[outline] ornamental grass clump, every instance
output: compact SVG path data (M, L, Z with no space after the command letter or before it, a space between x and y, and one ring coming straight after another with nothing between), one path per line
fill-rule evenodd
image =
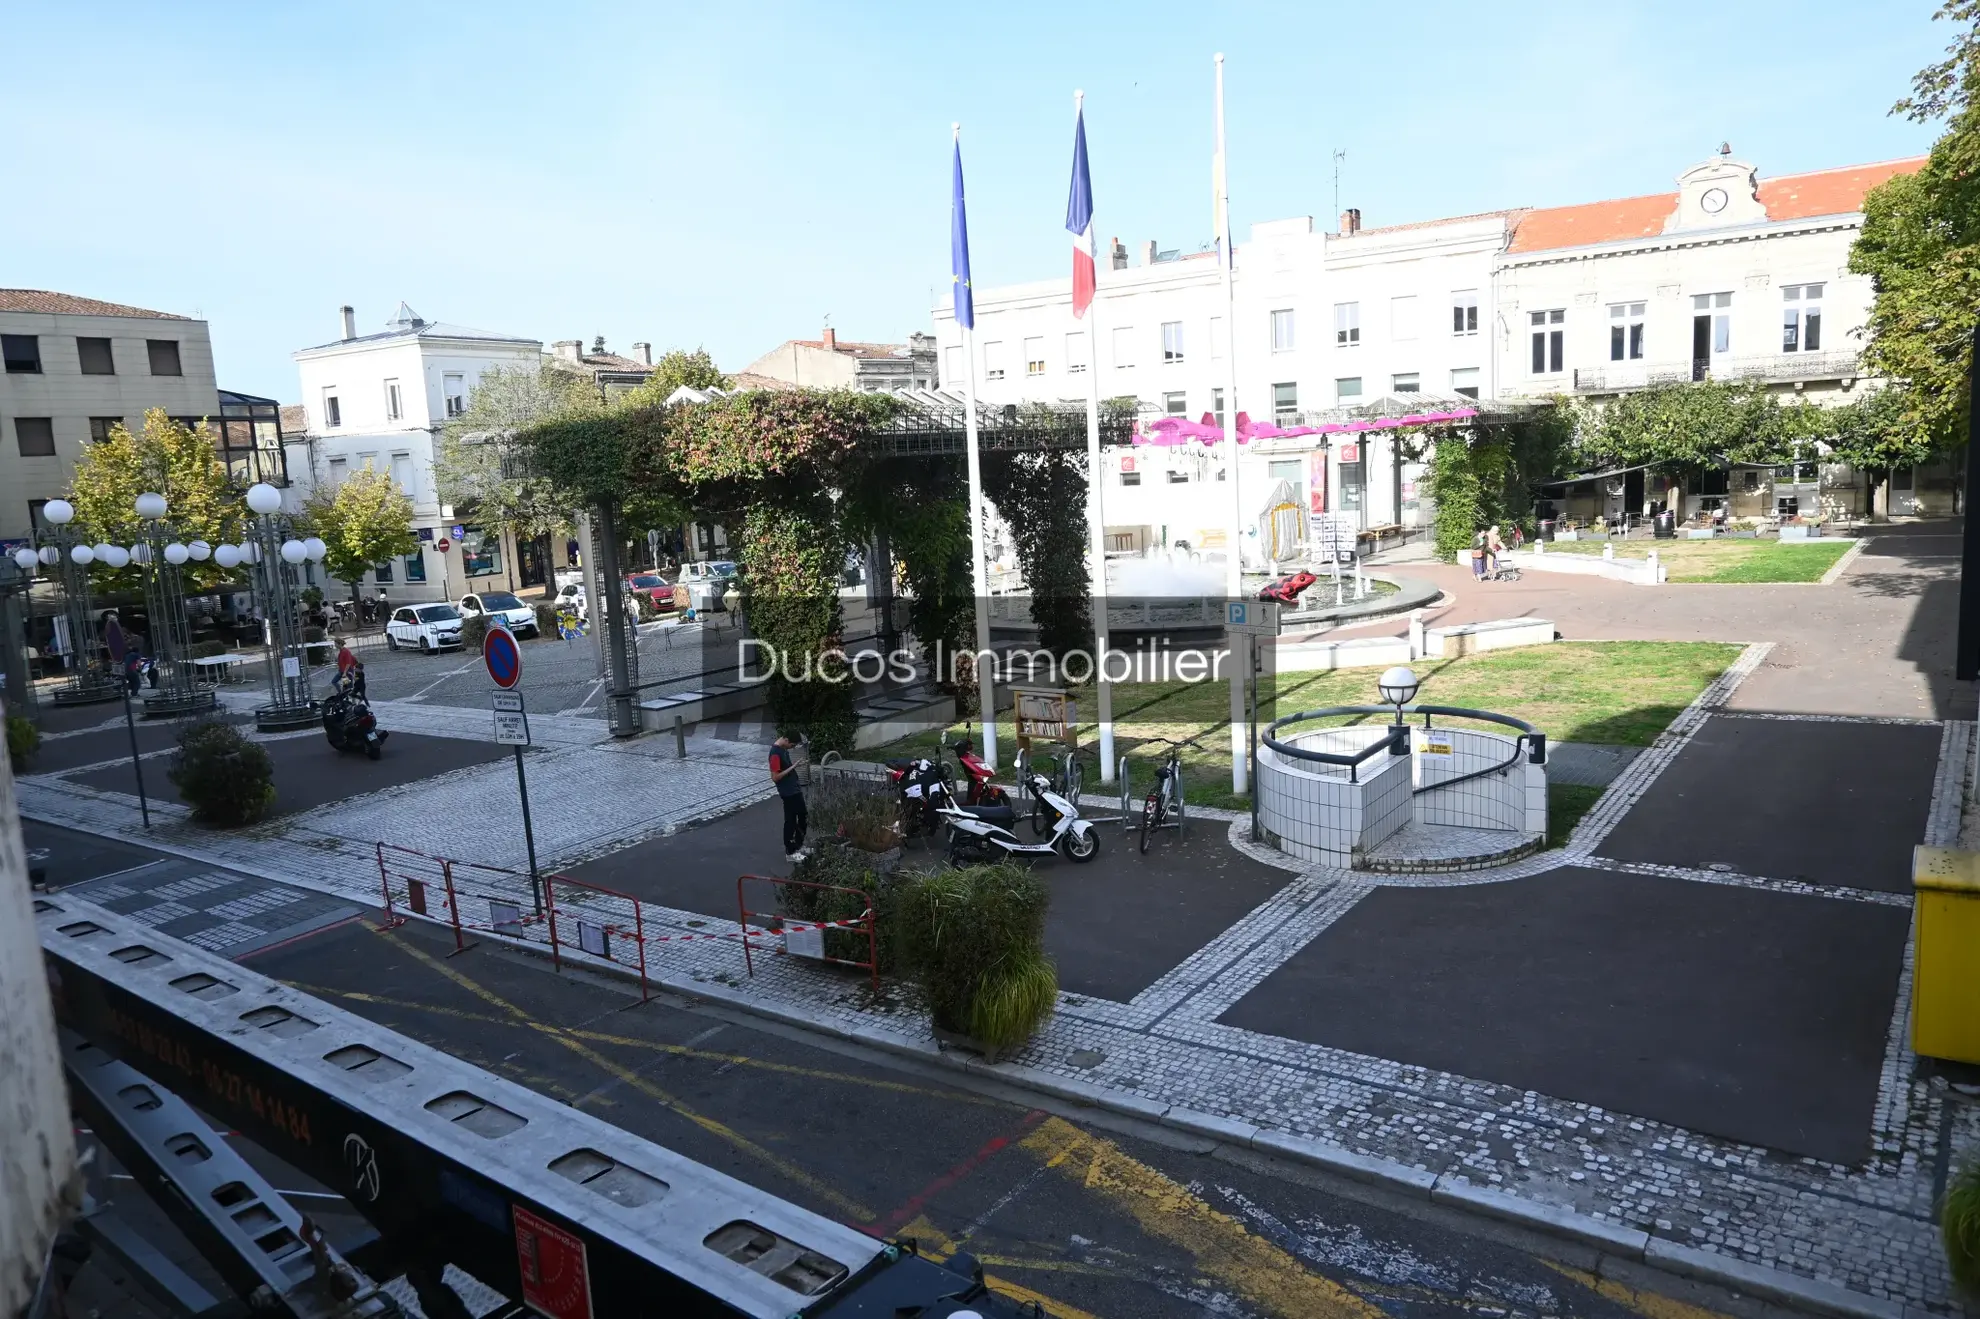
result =
M208 824L225 827L249 824L263 816L276 797L271 759L263 746L248 739L236 727L204 720L182 731L168 775L192 810L194 818Z
M1969 1297L1980 1298L1980 1156L1969 1158L1951 1178L1941 1204L1941 1230L1949 1270L1957 1286Z
M948 869L923 875L901 896L902 950L926 996L936 1028L968 1036L995 1050L1021 1045L1053 1009L1057 992L1056 973L1043 951L1043 925L1050 894L1046 884L1021 866L1002 864Z

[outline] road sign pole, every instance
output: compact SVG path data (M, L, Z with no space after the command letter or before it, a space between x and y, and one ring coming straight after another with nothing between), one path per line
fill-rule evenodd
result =
M119 681L124 683L123 699L130 741L133 767L144 827L148 829L150 825L147 794L144 785L138 741L136 737L134 715L130 699L128 679L120 676Z
M517 744L514 748L516 769L532 894L536 912L540 917L544 907L535 846L524 764L523 747Z

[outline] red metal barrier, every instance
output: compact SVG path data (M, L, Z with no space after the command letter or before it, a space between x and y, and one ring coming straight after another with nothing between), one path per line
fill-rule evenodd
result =
M878 992L877 947L873 903L870 892L849 887L759 875L741 875L737 882L739 921L747 971L753 977L752 940L774 935L781 939L772 951L788 954L787 932L819 930L821 937L817 960L868 970L871 987ZM862 914L857 919L816 923L791 923L781 913L752 911L747 906L743 885L751 880L781 888L792 887L854 894L862 900ZM833 928L865 933L868 946L868 959L864 961L827 956L823 951L823 934ZM752 917L761 920L767 928L752 928ZM777 922L776 927L769 927L769 922Z
M577 922L578 950L617 963L620 959L612 953L614 940L632 939L636 954L643 1001L650 996L647 974L643 906L639 899L625 893L558 874L545 876L542 880L554 958L558 956L559 939L557 917L560 901ZM625 924L625 912L630 910L631 926Z

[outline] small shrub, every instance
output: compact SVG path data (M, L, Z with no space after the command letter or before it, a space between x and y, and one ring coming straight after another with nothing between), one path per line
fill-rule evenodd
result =
M12 770L16 773L24 772L28 761L38 749L41 738L38 728L24 716L8 715L5 721L6 744Z
M489 626L486 614L468 614L463 616L461 631L461 639L464 650L480 652Z
M634 593L629 597L633 602L636 621L642 623L654 621L659 618L661 612L646 593Z
M192 654L197 658L203 658L219 656L227 653L229 648L225 642L217 640L208 640L195 643Z
M1949 1270L1959 1288L1971 1297L1980 1297L1980 1157L1968 1159L1954 1174L1948 1184L1941 1206L1941 1230Z
M944 870L921 876L901 893L901 955L923 987L936 1027L973 1036L986 1044L1007 1048L1027 1039L1052 1008L1057 985L1041 996L1041 986L1052 971L1043 954L1043 926L1050 893L1044 882L1020 866L1001 864Z
M900 845L899 796L892 784L871 782L837 774L820 777L806 798L815 832L821 835L842 838L856 849L871 853L884 853Z
M236 727L204 720L182 731L168 775L199 821L223 827L241 826L261 818L277 796L272 777L272 762L265 748L244 736Z
M811 883L833 885L870 893L874 911L876 957L881 974L902 974L906 970L902 956L901 917L903 894L919 877L904 872L878 870L872 854L829 840L815 844L807 858L796 866L792 877ZM807 922L858 919L866 905L858 893L784 886L782 909L793 920ZM825 935L827 955L863 961L868 952L865 936L859 931L827 931Z
M534 605L534 613L539 637L555 639L558 635L559 623L557 606L551 602L539 602Z
M979 983L970 1011L970 1035L979 1041L1001 1048L1022 1044L1054 1007L1059 987L1054 966L1040 951L1016 957L990 970Z

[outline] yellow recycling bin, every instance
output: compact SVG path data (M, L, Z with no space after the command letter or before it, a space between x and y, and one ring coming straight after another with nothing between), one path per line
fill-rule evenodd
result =
M1980 853L1918 845L1913 853L1916 933L1912 1030L1914 1050L1919 1056L1980 1064Z

